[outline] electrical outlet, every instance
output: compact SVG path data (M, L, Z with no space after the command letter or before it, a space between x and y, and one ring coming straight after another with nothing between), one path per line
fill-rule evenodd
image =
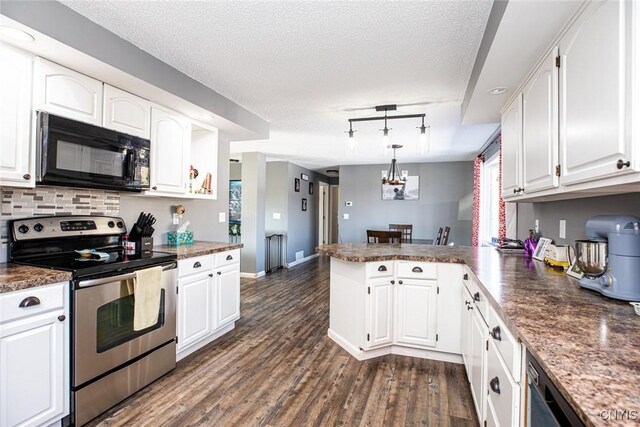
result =
M539 219L535 219L535 224L534 229L535 233L539 233L540 229Z
M566 238L566 220L563 219L559 221L559 238L564 239Z
M351 201L346 201L345 204L345 206L349 207L353 206L353 202Z
M281 219L281 214L276 212L274 212L272 216L273 219L277 220Z
M176 213L172 214L172 224L174 225L178 225L180 221L180 215Z
M224 212L219 212L219 221L220 223L224 223L226 220L226 213Z

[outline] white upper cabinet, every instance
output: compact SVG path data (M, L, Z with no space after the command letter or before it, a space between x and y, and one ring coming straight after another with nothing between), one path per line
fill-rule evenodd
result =
M503 198L507 199L519 195L522 191L522 99L522 95L520 93L506 109L502 116L502 145L502 186Z
M529 194L543 190L550 189L558 186L558 177L555 172L558 164L558 71L556 65L557 49L553 49L533 75L522 91L523 163L523 185L525 194Z
M147 139L150 139L151 117L151 103L144 99L104 83L103 127Z
M33 56L26 52L13 48L6 44L0 44L0 186L35 187L35 154L34 145L31 138L32 122L32 90Z
M152 108L151 119L151 192L180 194L184 196L186 192L189 170L190 148L190 138L191 126L189 121L177 113L154 105Z
M102 126L103 89L102 82L49 61L36 57L34 76L34 109L43 110L53 114L88 123L98 126Z
M632 2L620 1L607 1L590 4L562 38L559 45L561 57L560 76L560 139L562 170L562 184L568 184L589 181L636 170L638 165L633 161L632 140L629 130L631 117L629 113L631 94L630 76L632 55L630 51L632 26L631 13ZM617 165L620 160L621 168Z

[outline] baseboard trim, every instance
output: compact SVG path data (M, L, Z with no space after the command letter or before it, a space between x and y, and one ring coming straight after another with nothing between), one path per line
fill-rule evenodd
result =
M253 273L241 272L240 275L241 278L259 278L265 276L265 272L264 270L257 273Z
M433 360L459 364L463 364L462 355L430 350L413 348L395 345L391 345L369 350L364 350L354 346L341 336L331 329L328 329L328 336L341 347L358 360L362 361L390 354L394 354Z
M285 264L285 268L290 268L301 264L319 256L318 252L304 258L302 258L293 262Z

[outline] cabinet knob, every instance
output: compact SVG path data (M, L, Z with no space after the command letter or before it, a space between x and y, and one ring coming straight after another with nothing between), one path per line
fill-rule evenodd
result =
M157 186L153 186L152 189L153 190L157 190Z
M466 272L463 276L463 280L468 280L469 278L468 274Z
M490 380L490 387L493 392L497 394L500 394L500 388L499 379L497 376Z
M213 273L211 273L210 272L209 277L213 277Z
M518 189L514 189L513 192L514 194L518 193Z
M465 299L465 303L467 306L471 304L471 302L466 300Z
M59 316L58 315L58 320L61 321L61 322L66 320L66 316L64 314Z
M42 302L37 297L33 296L29 296L21 301L19 305L19 308L24 308L38 305Z
M495 340L500 341L501 341L501 329L499 326L495 326L490 332L491 337Z
M473 295L473 298L474 300L479 302L480 300L480 294L481 293L477 292Z
M222 274L219 270L217 273L217 275L221 275Z
M29 180L31 179L31 175L29 174L24 174L23 177L24 180Z
M616 165L619 170L626 166L626 167L630 167L631 164L630 161L626 161L626 163L623 159L619 159L616 164Z
M390 282L392 285L395 284L395 280L391 280Z
M467 308L467 310L473 310L473 306L472 305L468 305Z
M402 285L403 283L402 279L401 281L400 279L398 282L399 285Z

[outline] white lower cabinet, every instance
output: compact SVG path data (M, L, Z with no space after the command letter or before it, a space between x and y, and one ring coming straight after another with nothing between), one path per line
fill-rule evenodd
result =
M395 320L396 330L396 343L420 347L433 347L436 343L436 306L438 284L436 280L424 280L406 279L400 281L396 293L396 316Z
M178 360L202 347L232 329L240 316L240 275L239 254L237 250L185 259L178 262L177 311L177 352Z
M509 371L501 359L494 342L490 340L488 346L487 359L486 383L488 388L487 397L487 403L491 404L496 425L502 427L518 425L519 413L520 393L519 384L514 380Z
M487 335L488 335L487 326L479 311L475 307L471 318L470 345L470 379L472 396L478 417L481 421L485 419L485 414L486 396L485 392L486 388L486 357Z
M387 279L375 279L370 281L367 289L368 321L367 343L366 348L372 348L392 344L393 340L393 316L394 286L396 281L391 278Z
M462 286L461 294L462 294L461 302L462 310L461 317L462 315L461 324L461 353L469 381L471 380L470 374L471 372L471 327L473 312L472 299L468 291L465 286Z
M69 413L69 369L70 365L69 350L69 324L68 311L69 287L68 282L1 294L0 297L0 426L31 426L50 425L57 422Z

